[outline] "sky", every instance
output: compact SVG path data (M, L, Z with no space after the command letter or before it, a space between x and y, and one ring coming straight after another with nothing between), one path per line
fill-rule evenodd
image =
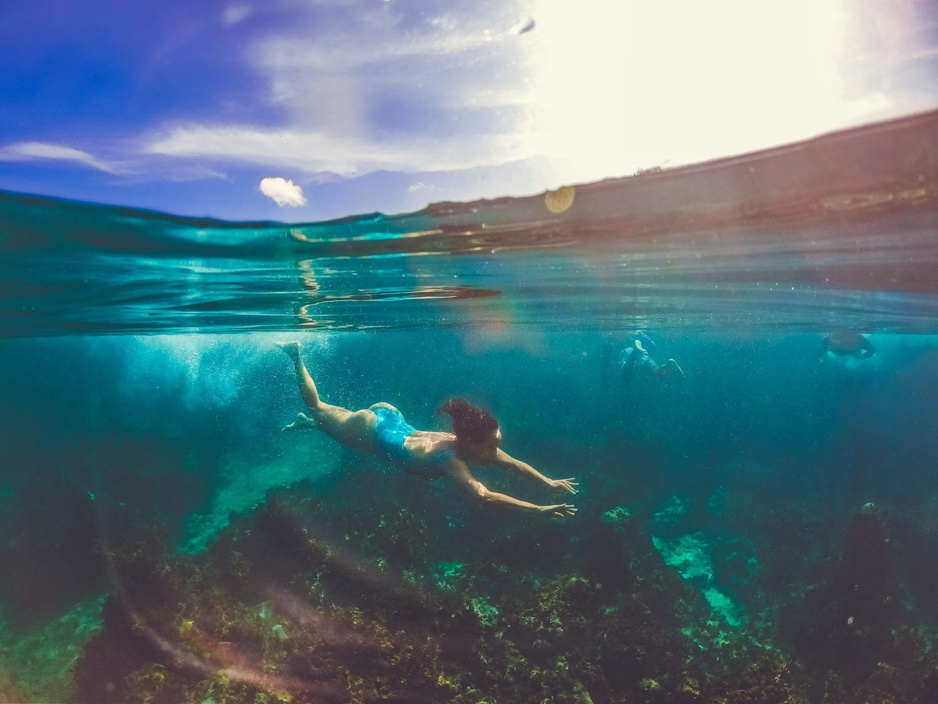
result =
M232 220L314 221L373 211L405 213L438 201L529 195L553 188L750 152L849 127L938 108L938 3L920 0L467 0L448 2L424 0L162 0L157 4L118 0L15 0L4 4L0 30L0 189Z

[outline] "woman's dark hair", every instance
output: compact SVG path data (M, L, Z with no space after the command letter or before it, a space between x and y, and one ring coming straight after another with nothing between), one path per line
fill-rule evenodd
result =
M452 418L452 429L457 438L472 441L479 441L485 439L498 429L498 424L494 417L486 411L470 404L463 399L455 398L442 403L441 410Z

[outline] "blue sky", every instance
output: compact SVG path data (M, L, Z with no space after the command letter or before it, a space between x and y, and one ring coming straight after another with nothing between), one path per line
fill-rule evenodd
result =
M555 186L621 176L656 165L672 166L765 148L845 127L938 107L938 10L925 0L574 0L468 0L460 2L381 0L162 0L159 4L116 0L15 0L4 4L0 33L0 189L232 219L316 220L375 210L393 213L418 209L429 202L536 193Z

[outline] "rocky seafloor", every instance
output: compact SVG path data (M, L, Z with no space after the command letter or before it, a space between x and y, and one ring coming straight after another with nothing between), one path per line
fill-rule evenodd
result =
M74 671L74 699L79 702L213 703L448 702L463 704L531 702L615 702L645 704L938 703L938 657L931 648L937 616L930 596L938 563L936 541L915 522L869 504L833 517L808 506L770 507L724 496L699 507L677 500L664 507L583 505L575 520L550 520L488 512L410 477L387 477L366 468L274 490L252 510L235 515L204 551L194 554L176 551L158 523L100 546L114 586L103 607L103 627L86 645Z

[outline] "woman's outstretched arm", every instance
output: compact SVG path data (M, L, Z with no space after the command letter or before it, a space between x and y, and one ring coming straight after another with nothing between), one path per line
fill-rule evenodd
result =
M496 455L496 465L502 468L516 473L522 476L538 480L546 484L550 488L570 493L576 495L578 483L572 478L556 480L550 479L539 472L530 465L512 457L499 448Z
M567 517L575 515L576 509L572 504L539 505L517 499L508 495L490 491L480 482L473 477L466 464L455 457L447 466L449 473L456 482L460 489L486 507L499 507L529 513L534 513L557 517Z

